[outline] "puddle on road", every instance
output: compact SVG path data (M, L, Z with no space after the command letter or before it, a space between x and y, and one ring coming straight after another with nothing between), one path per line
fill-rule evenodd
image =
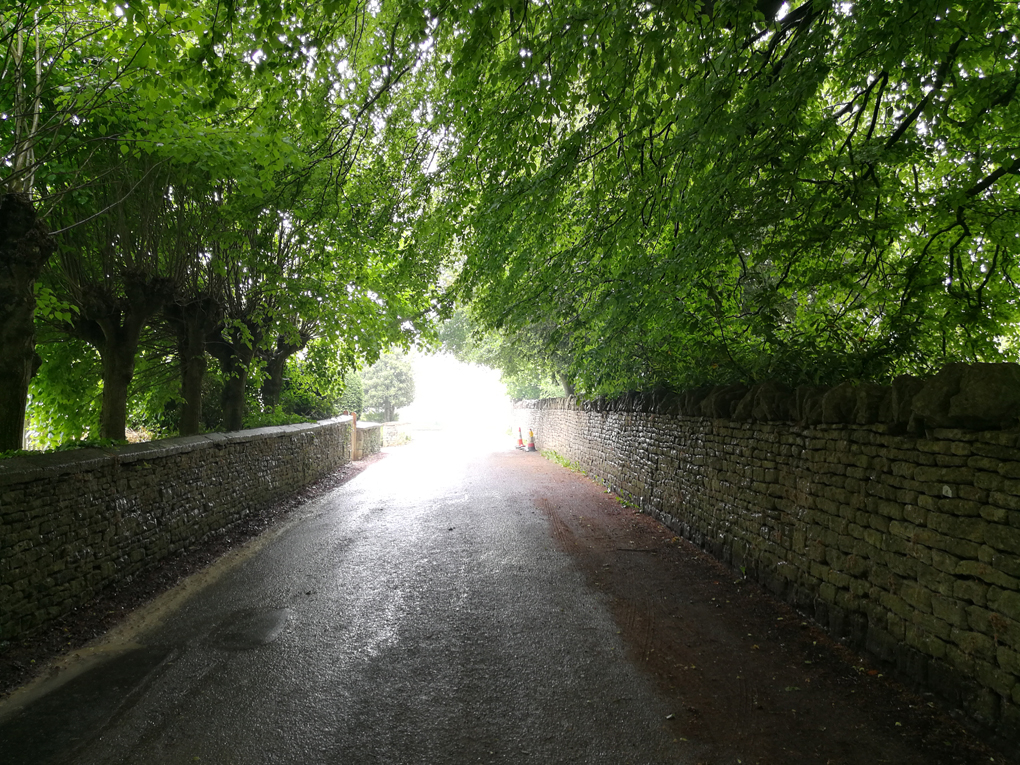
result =
M246 609L234 612L220 623L209 636L209 644L213 647L230 651L241 651L254 649L272 642L277 639L290 621L290 610L285 607L275 609Z

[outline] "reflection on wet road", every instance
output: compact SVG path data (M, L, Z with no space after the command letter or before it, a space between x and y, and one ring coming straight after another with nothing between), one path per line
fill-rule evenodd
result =
M305 507L303 518L135 639L136 648L62 685L38 701L0 721L0 747L4 763L245 763L663 763L687 761L665 725L670 711L646 677L625 659L623 645L604 602L553 543L547 517L535 507L531 469L540 456L423 434L412 445L397 448L354 480Z

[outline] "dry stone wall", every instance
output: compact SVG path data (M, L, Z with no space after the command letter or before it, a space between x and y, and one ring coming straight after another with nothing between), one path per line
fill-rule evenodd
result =
M690 393L675 397L660 395L581 403L569 398L518 403L514 428L533 429L539 449L554 450L642 509L803 610L836 635L870 652L1011 740L1020 740L1020 432L927 427L921 418L942 422L927 396L920 399L921 415L908 408L891 423L858 423L856 403L843 408L841 416L851 422L772 421L747 416L762 389L735 394L722 388L703 391L693 406L712 397L711 407L728 398L727 417L691 412ZM839 392L842 400L876 407L861 388ZM797 411L787 396L787 418ZM992 424L969 412L970 422ZM747 420L734 417L742 404Z
M297 490L351 460L351 417L315 423L173 439L104 450L83 450L16 458L0 462L0 640L15 638L45 624L96 597L103 589L122 583L165 558L226 529L253 512ZM380 438L368 435L366 447L377 452Z
M378 423L371 423L357 422L357 453L353 456L356 460L372 454L378 453L384 445L384 430L382 425Z

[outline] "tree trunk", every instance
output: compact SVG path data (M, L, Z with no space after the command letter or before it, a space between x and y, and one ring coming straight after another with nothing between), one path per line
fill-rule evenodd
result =
M29 384L41 361L35 351L34 313L35 309L34 284L43 266L54 250L55 246L44 225L38 218L28 194L7 193L0 195L0 381L0 451L23 448L25 412Z
M122 441L126 439L126 427L128 390L132 380L142 323L135 321L127 321L125 326L113 328L102 352L103 386L102 403L100 419L100 438L110 439Z
M289 342L281 337L277 339L276 350L272 355L266 354L262 356L266 361L266 370L267 376L263 383L261 390L261 396L264 408L270 409L279 405L283 384L283 375L288 358L306 346L310 338L310 334L300 333L300 342Z
M142 331L151 317L161 309L169 296L169 282L163 277L127 277L123 297L115 297L96 291L85 301L80 315L72 321L72 331L99 351L102 360L103 378L103 393L99 437L115 440L126 440L127 399Z
M202 431L202 386L208 366L206 351L207 337L221 324L222 310L218 303L207 297L201 297L182 304L173 303L167 306L165 312L166 318L174 329L177 339L178 354L181 376L181 396L183 400L178 430L180 435L195 435Z
M145 324L145 316L133 315L124 316L118 311L111 311L108 315L96 318L82 317L76 318L73 323L73 333L97 349L101 358L103 386L99 433L100 438L122 441L126 439L127 400L129 387L132 380L141 331Z
M183 403L178 431L180 435L195 435L202 431L202 386L207 367L204 332L196 340L195 334L189 331L184 342L178 344L181 373L181 392Z
M391 403L387 402L384 409L385 419L386 422L393 422L395 413L393 405Z
M288 358L292 354L275 354L267 360L266 370L267 376L263 383L261 390L261 396L264 408L271 409L279 405L283 384L283 376Z
M223 420L221 428L225 431L242 430L245 408L245 397L246 385L251 362L254 356L254 349L248 346L236 331L233 338L229 341L216 334L207 339L207 349L212 356L218 360L225 378L221 399ZM250 328L254 346L258 345L260 338L257 328Z
M248 365L236 359L237 363L231 364L232 369L228 374L225 368L226 377L222 394L223 431L234 431L243 429L243 424L245 409L245 394L248 372Z

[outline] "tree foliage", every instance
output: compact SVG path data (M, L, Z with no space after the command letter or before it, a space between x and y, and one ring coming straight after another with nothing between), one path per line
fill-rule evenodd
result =
M779 3L497 2L482 2L444 16L445 114L456 130L459 152L450 166L449 194L461 202L465 261L458 288L485 327L516 332L548 324L547 349L569 348L571 377L588 393L775 377L795 382L887 378L900 372L923 372L950 360L996 360L1017 331L1019 121L1018 6L989 0L973 2Z
M346 412L360 414L363 408L363 388L360 376L353 368L353 361L347 349L335 347L323 340L314 340L307 348L305 353L292 355L288 362L280 401L285 411L295 412L311 418L322 419L336 416Z
M398 8L357 2L169 3L96 6L76 0L54 3L22 0L0 16L0 108L0 189L25 201L27 223L39 211L52 231L0 228L0 295L18 295L16 310L0 312L0 359L17 364L12 373L26 385L0 401L0 441L20 446L19 408L24 411L28 381L37 372L32 315L46 325L45 341L57 343L62 332L84 340L99 352L102 387L100 420L89 425L105 438L122 439L130 419L144 409L168 422L157 410L179 402L177 427L186 434L209 426L202 410L210 355L219 363L212 373L221 397L212 408L224 428L240 428L251 406L273 410L280 399L287 360L318 337L344 349L347 366L374 360L383 348L429 336L444 299L435 284L444 249L416 247L413 232L432 198L429 159L438 146L419 107L425 81L406 78L420 56L418 23ZM40 416L79 423L53 432L81 430L78 395L49 369L33 381L35 429L47 430ZM135 368L144 362L179 371L135 383ZM435 242L443 227L433 225L425 239ZM42 360L63 357L40 348Z
M375 360L384 349L432 341L451 298L440 277L449 261L461 264L452 292L469 308L446 325L446 343L465 358L501 367L515 395L545 395L551 385L589 395L727 381L831 382L927 371L949 361L1016 357L1020 207L1020 15L1016 3L798 0L657 1L499 0L370 3L363 0L96 3L18 0L0 18L0 376L15 383L0 390L0 449L18 446L28 399L36 431L121 437L133 418L188 434L212 426L234 428L282 402L326 412L338 393L323 381ZM296 393L305 378L314 380L315 396Z
M515 330L483 330L473 318L469 309L460 307L441 326L439 336L443 349L462 362L473 363L500 370L502 382L506 385L508 395L514 399L536 399L572 394L573 390L566 375L568 360L565 349L549 350L545 337L555 328L531 326Z

